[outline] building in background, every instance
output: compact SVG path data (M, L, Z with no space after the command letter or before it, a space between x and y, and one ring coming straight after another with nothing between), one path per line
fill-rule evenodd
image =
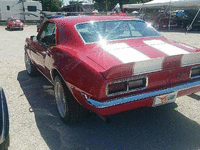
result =
M8 17L14 16L18 17L22 20L24 20L24 13L25 15L25 19L28 20L40 20L41 10L42 12L42 7L41 3L37 1L27 0L26 0L22 3L23 2L18 2L18 0L0 0L0 20L3 21L7 20ZM23 4L24 6L24 12L23 9Z
M79 2L75 1L72 1L71 4L70 4L66 6L62 7L60 11L63 12L67 12L67 15L74 15L78 14L76 15L83 14L93 14L94 9L95 11L94 4L95 3L91 3L90 1L90 3L86 1L77 1Z

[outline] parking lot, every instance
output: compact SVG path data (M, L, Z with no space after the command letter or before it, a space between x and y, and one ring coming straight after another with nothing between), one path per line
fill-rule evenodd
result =
M9 111L10 123L10 145L9 150L95 150L151 150L200 150L200 92L179 98L174 103L154 108L145 108L134 110L111 116L112 122L107 124L100 119L97 115L92 113L81 122L74 124L67 125L60 120L54 100L53 86L42 76L32 78L28 76L25 70L24 59L24 50L25 38L37 34L35 25L25 27L23 31L7 31L5 26L0 26L0 86L4 89L7 99ZM170 31L166 30L160 32L166 37L173 40L181 42L200 48L200 31L191 31L186 34L184 30L178 29Z

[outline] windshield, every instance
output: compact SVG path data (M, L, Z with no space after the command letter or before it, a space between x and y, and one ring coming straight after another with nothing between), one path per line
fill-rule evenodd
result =
M77 31L78 31L85 43L90 43L97 42L101 40L117 40L129 38L134 38L153 37L160 36L160 34L154 29L149 25L143 21L139 20L118 20L116 21L105 21L93 22L78 24L76 26Z
M11 21L21 22L20 19L16 18L12 18Z

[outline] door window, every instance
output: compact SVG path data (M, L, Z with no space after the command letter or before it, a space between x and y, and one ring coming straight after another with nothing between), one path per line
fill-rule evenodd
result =
M44 28L40 36L39 41L43 43L48 46L54 46L55 44L55 33L56 25L53 23L47 23Z

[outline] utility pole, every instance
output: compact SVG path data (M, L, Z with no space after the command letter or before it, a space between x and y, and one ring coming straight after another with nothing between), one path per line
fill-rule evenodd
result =
M24 0L22 0L22 5L23 13L24 23L25 25L25 19L26 21L25 14L25 9L24 4Z
M107 0L106 1L106 16L107 14Z

